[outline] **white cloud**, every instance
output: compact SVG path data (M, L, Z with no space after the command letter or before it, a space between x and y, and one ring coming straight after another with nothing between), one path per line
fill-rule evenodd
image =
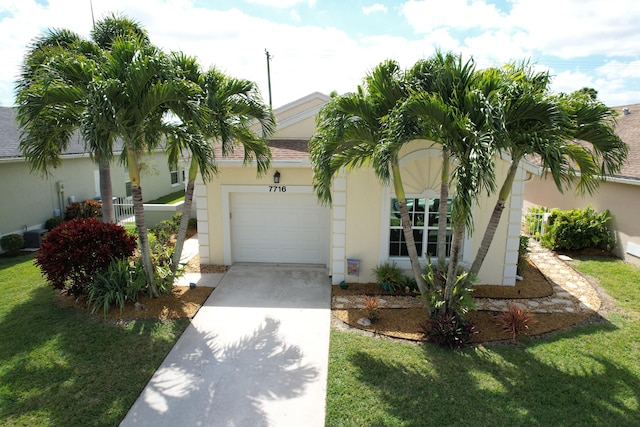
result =
M286 8L291 7L304 2L304 0L245 0L247 3L263 5L276 8ZM311 0L309 2L310 6L313 6L315 3L315 1Z
M502 26L505 19L495 6L484 1L456 0L411 0L404 4L402 10L405 17L417 33L428 33L439 28L455 27L459 29L482 28L494 28Z
M364 15L368 15L375 12L381 12L386 13L387 9L385 5L378 3L376 3L372 5L367 7L362 7L362 11Z
M294 21L299 23L300 21L301 23L301 18L299 14L294 10L291 10L290 13L290 15L293 20Z
M282 105L312 92L353 91L366 72L386 58L397 59L403 67L410 67L418 59L430 56L436 48L461 53L464 59L473 56L479 68L531 57L534 62L549 52L576 56L617 47L618 55L636 49L633 55L615 58L603 65L592 58L581 69L577 60L573 71L558 74L554 81L554 90L570 91L589 86L596 88L601 99L610 105L640 101L639 88L640 63L638 57L640 37L634 37L636 30L630 31L630 22L640 22L640 1L618 0L615 8L605 2L577 0L539 0L532 8L523 0L512 0L513 8L510 12L500 12L486 1L456 0L450 2L410 0L404 5L403 14L420 36L381 34L377 36L357 38L339 29L277 24L264 17L251 16L238 9L219 11L197 7L189 0L125 0L93 1L96 20L113 10L139 21L148 31L152 41L166 50L179 50L197 57L204 68L214 65L235 76L256 81L267 97L267 83L265 49L272 54L271 73L274 106ZM3 36L0 52L3 62L0 72L0 105L13 105L11 91L27 45L47 27L68 28L88 37L91 27L90 7L71 6L69 0L51 0L44 7L33 0L7 0L0 7L0 32ZM269 5L315 4L314 1L274 0ZM544 29L546 24L562 22L554 14L562 15L567 28ZM583 6L585 16L572 16L568 10ZM552 59L539 65L568 69ZM459 37L460 28L473 29L463 38ZM603 22L592 17L596 12L602 12Z

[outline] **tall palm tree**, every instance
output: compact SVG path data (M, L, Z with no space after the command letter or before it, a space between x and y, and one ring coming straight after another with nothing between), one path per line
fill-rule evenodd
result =
M461 55L437 53L429 59L417 62L410 71L408 79L412 88L411 94L398 110L392 121L394 135L401 134L405 128L413 129L414 137L429 139L441 145L443 162L441 177L438 234L438 272L435 277L437 286L444 293L444 303L441 307L442 313L451 307L453 287L456 282L462 241L465 231L471 233L473 229L472 209L482 191L491 192L494 185L492 135L487 125L491 120L491 99L495 84L491 76L476 71L472 60L462 62ZM452 198L450 223L452 231L449 264L445 269L447 214L450 182L454 182L455 190Z
M18 120L22 128L21 149L34 170L46 174L50 167L57 167L60 163L60 155L68 145L74 132L79 129L89 149L99 166L100 190L102 200L103 222L114 222L110 168L115 134L99 113L92 110L92 103L86 101L90 98L87 74L62 75L52 67L58 56L69 59L69 55L77 54L85 56L96 72L104 58L103 51L108 51L116 37L132 35L140 37L148 42L145 32L138 23L124 17L112 15L98 21L92 33L92 42L85 40L75 33L64 29L49 30L32 42L22 65L20 77L16 84L18 111ZM78 99L54 99L49 96L45 102L39 95L54 80L62 80L69 84L75 84L78 91Z
M317 132L309 142L310 156L314 171L314 188L320 200L331 204L331 184L334 176L344 168L356 168L368 164L372 165L377 176L383 183L392 183L399 206L404 238L415 279L422 294L427 294L427 287L423 277L415 242L398 160L400 149L411 140L389 135L389 120L394 110L407 95L403 72L395 61L387 60L375 67L365 78L362 86L354 93L334 97L322 108L317 120Z
M517 66L512 63L503 73L503 86L501 90L501 108L498 113L500 126L496 127L500 148L510 155L511 161L507 175L500 189L496 203L470 272L478 274L494 236L507 200L510 195L519 164L528 155L538 155L544 168L549 171L560 192L577 181L577 191L592 193L597 188L600 178L613 175L618 172L626 160L628 146L615 134L614 125L615 113L592 96L592 92L578 91L570 95L550 95L549 90L550 78L546 72L535 73L525 64Z
M175 55L174 60L183 77L197 84L202 91L200 115L195 119L189 115L176 111L188 128L187 132L174 133L168 140L169 162L175 165L184 149L188 150L191 157L182 215L173 257L172 269L174 273L179 263L186 235L192 204L195 180L199 171L205 182L217 174L216 160L213 154L213 144L220 144L223 157L229 155L239 146L243 148L245 165L256 159L258 176L266 173L270 164L271 154L266 139L275 129L275 120L270 107L263 102L255 83L247 80L230 77L214 68L202 73L195 59L181 55ZM261 126L261 135L254 133L249 126L256 120Z
M176 126L165 120L170 110L176 110L183 114L190 109L192 118L197 116L197 101L201 91L197 85L185 79L178 78L173 70L174 64L169 57L154 46L135 38L117 38L113 43L101 79L93 82L100 87L101 99L94 100L96 107L111 119L123 144L122 159L128 168L132 191L134 213L144 269L153 295L157 297L158 293L153 281L154 269L151 260L147 231L145 223L142 190L140 160L141 155L158 147L163 139L163 135L171 133Z

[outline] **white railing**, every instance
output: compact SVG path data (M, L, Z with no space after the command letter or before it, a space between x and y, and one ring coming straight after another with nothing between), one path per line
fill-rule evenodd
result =
M135 223L135 217L133 203L131 199L124 197L118 197L114 199L113 207L115 219L118 224L122 225L127 224L131 224Z
M548 221L550 214L549 212L528 212L523 215L522 220L522 228L524 233L537 240L540 241L542 237L545 233Z

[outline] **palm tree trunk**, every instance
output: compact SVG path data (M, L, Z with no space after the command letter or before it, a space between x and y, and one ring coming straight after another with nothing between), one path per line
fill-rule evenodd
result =
M426 295L428 291L426 283L422 275L422 269L420 265L411 223L407 208L406 197L401 179L400 170L397 160L391 161L394 189L398 200L401 218L401 222L406 243L407 249L415 279L421 295Z
M159 294L154 282L154 270L151 258L151 254L146 226L145 223L144 210L142 194L142 189L140 183L140 169L138 159L136 154L132 149L127 149L127 155L129 172L131 184L135 220L138 237L138 241L143 265L152 296L157 298Z
M438 270L444 271L446 262L446 240L447 218L448 183L449 181L449 151L443 147L442 152L443 165L442 166L439 207L438 231L437 240L437 248Z
M188 181L185 193L185 200L183 206L182 215L178 232L177 239L174 249L173 256L173 262L171 267L174 277L178 266L186 237L190 216L193 198L195 180L197 175L197 161L192 157L191 163L189 171Z
M457 276L457 269L459 261L459 257L462 244L462 240L465 228L461 222L457 224L454 224L449 263L443 297L445 302L441 309L441 314L445 314L451 306L453 295L453 288L456 282Z
M510 195L517 171L519 163L519 159L513 159L507 175L499 193L497 201L486 229L477 254L469 272L477 275L484 261L496 232L498 226L508 197Z
M110 161L102 156L98 157L99 171L99 179L100 195L102 202L102 218L103 222L111 223L115 222L113 203L113 197L112 184L110 172Z

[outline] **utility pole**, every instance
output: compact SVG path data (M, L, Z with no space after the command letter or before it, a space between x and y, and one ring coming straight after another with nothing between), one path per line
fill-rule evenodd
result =
M94 13L93 9L92 0L90 0L90 4L92 20L94 31L95 29L95 24Z
M269 52L265 49L266 58L267 62L267 68L268 82L269 100L269 104L272 109L272 96L271 89L270 68L270 62L272 58L272 57Z

